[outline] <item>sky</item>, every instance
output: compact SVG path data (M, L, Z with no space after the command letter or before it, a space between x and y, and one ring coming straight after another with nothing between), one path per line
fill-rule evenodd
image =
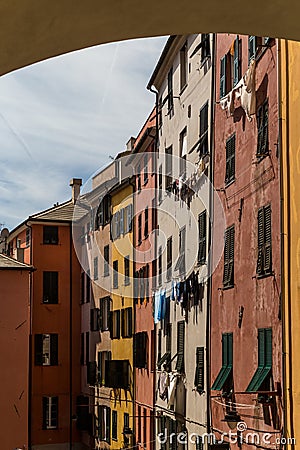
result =
M71 197L70 178L82 178L84 183L99 169L110 161L109 156L115 156L118 152L123 151L129 138L137 135L153 107L155 102L155 95L145 89L166 41L166 37L134 40L98 46L57 57L11 73L0 78L0 168L0 228L5 226L11 230L30 215L50 207L57 202L61 203Z

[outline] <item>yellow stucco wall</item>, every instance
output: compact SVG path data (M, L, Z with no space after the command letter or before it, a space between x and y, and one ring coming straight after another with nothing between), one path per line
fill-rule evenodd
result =
M279 70L281 97L280 108L282 137L282 152L281 156L282 168L282 192L283 196L282 209L283 239L284 246L283 279L283 290L282 294L283 308L284 340L283 344L284 382L284 396L286 411L286 437L296 439L296 447L300 447L300 312L300 185L300 83L300 44L292 41L280 41L280 66Z
M118 449L124 447L124 438L122 433L124 424L124 413L129 413L129 426L133 430L133 347L132 338L122 338L122 335L119 339L113 339L111 345L112 359L128 359L130 363L130 371L131 383L130 390L126 391L122 389L114 393L111 402L111 410L117 410L117 423L118 441L111 440L111 449ZM133 287L132 282L127 286L124 285L124 256L130 256L130 275L132 278L133 272L132 264L133 256L133 234L130 232L112 242L112 262L118 259L119 278L118 289L112 289L112 310L121 310L124 308L134 307L133 300ZM132 203L132 185L127 185L122 188L112 195L112 214Z

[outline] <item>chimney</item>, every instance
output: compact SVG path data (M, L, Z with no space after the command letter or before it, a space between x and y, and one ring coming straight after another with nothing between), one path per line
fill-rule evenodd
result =
M70 185L72 189L72 200L73 204L75 204L78 197L80 193L80 188L82 185L82 179L78 178L72 178L70 181Z
M133 151L134 146L136 139L135 137L130 137L130 138L126 144L126 150L129 151Z

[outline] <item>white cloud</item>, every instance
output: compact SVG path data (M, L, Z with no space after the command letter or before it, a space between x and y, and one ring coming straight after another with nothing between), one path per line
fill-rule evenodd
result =
M0 128L1 142L0 161L1 165L0 182L0 222L12 228L32 213L48 207L57 201L61 202L70 197L69 179L74 176L86 179L109 160L108 156L124 150L126 142L131 135L136 135L153 107L155 100L154 95L146 90L146 86L165 42L167 38L151 38L104 45L83 50L45 61L4 76L0 80Z

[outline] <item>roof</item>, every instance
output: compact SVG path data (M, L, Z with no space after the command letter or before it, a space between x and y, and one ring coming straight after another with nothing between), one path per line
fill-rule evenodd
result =
M27 270L32 271L34 270L33 266L31 266L16 260L3 254L0 254L0 270L8 269L11 270Z
M147 89L149 89L153 86L154 82L167 55L172 45L176 38L176 35L171 35L168 39L163 49L159 59L150 79L147 85Z
M52 207L41 212L31 215L28 220L35 220L60 221L64 221L69 222L73 220L74 209L75 205L73 203L71 199L63 203ZM76 215L75 220L77 217L77 215L81 216L81 213L86 211L80 207L77 202L75 211Z

